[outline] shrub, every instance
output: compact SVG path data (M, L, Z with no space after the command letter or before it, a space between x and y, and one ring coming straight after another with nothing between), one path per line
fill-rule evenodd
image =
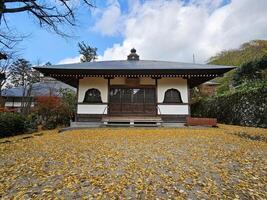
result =
M75 109L75 95L72 91L66 90L62 90L60 91L61 97L53 96L43 96L37 97L37 111L39 120L45 129L53 129L60 125L66 126L69 125L70 119L73 117Z
M246 90L241 90L231 94L223 95L214 98L208 99L203 99L196 103L191 106L192 112L192 116L199 117L208 117L217 118L219 122L229 124L243 125L247 126L262 127L267 127L267 85L261 86L263 87Z
M0 138L3 137L12 136L17 135L23 133L27 130L26 121L25 116L24 118L21 114L15 113L11 113L4 112L0 113Z
M263 58L253 60L249 62L245 63L239 67L233 77L234 85L236 86L241 84L245 81L250 81L252 82L256 80L266 80L267 61L267 55L266 55L262 57Z
M38 121L38 114L35 112L33 112L27 116L26 121L27 132L32 132L37 131Z
M55 96L41 96L37 98L37 111L40 121L44 128L51 129L55 128L57 123L58 109L60 106L60 98Z

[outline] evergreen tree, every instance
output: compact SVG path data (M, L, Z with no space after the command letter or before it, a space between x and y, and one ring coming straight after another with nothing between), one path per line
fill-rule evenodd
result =
M97 48L92 47L88 45L83 42L79 43L78 42L79 52L82 56L80 59L81 62L89 62L94 61L96 60L98 55L97 54Z
M235 86L236 86L242 82L243 81L238 80L241 75L240 72L246 70L255 70L251 66L252 63L255 64L254 60L264 60L263 57L267 56L267 41L265 40L254 40L242 44L238 49L226 50L221 52L214 56L210 58L208 62L209 64L224 65L237 66L237 69L226 73L223 77L216 78L216 81L221 84L220 85L217 90L217 94L222 94L228 92L232 90L235 90ZM238 69L244 65L242 69Z

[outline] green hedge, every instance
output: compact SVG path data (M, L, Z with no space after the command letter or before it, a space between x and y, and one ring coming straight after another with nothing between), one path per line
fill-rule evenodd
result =
M240 125L258 127L267 127L267 85L257 89L252 89L248 91L240 91L235 93L222 96L215 97L210 99L203 99L197 102L191 106L192 116L197 117L210 117L217 118L220 123Z
M17 113L12 113L2 112L4 113L0 113L0 138L4 137L17 135L25 132L27 128L26 121L25 117Z

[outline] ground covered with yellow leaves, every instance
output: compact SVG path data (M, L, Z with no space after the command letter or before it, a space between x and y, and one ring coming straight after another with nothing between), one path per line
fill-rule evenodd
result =
M267 129L247 128L234 126L220 125L219 128L184 128L168 129L164 128L150 129L95 129L67 131L62 133L55 131L46 131L34 135L9 138L0 140L0 199L7 199L131 199L267 199L267 193L267 133Z

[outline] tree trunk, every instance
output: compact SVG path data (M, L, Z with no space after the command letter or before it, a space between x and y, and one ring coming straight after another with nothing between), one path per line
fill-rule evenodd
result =
M32 84L30 84L26 93L26 98L24 102L24 108L23 113L25 116L29 114L30 112L30 110L32 102L31 96L32 88Z

